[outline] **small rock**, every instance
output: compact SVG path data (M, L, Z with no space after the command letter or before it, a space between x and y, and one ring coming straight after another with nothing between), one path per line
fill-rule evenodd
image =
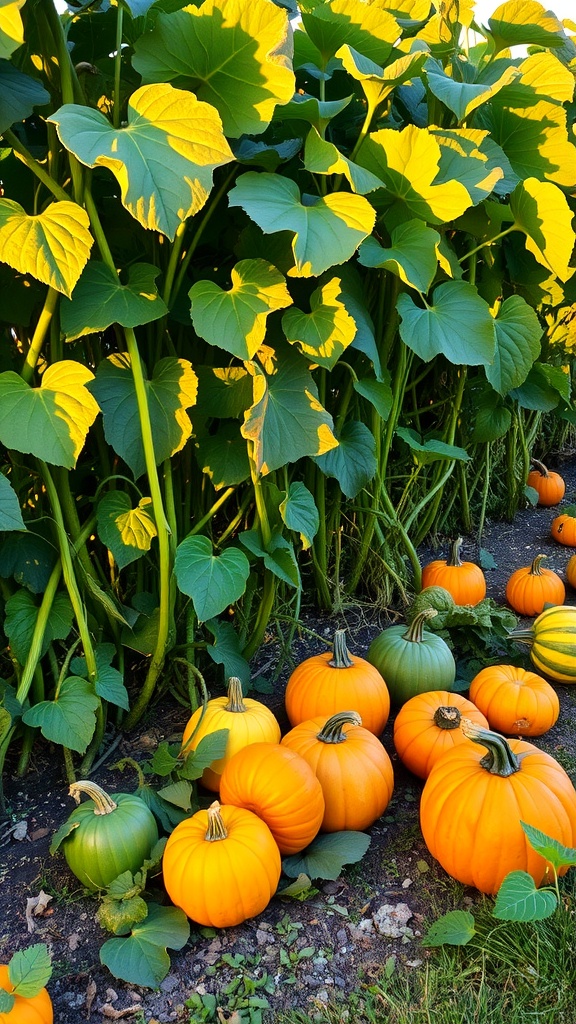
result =
M179 986L179 980L174 974L170 974L164 978L160 985L161 990L166 993L172 992Z
M345 946L348 939L348 935L346 929L340 928L336 933L336 941L341 945ZM344 948L340 951L344 952L347 950Z
M402 888L405 889L409 888L412 884L413 879L409 878L407 878L403 880L402 884Z
M334 975L334 982L335 986L342 989L346 989L346 981L344 977L339 975Z
M268 932L260 928L256 929L256 938L258 945L262 945L266 943L270 943L273 939Z
M373 915L373 922L376 929L380 934L388 937L395 938L407 935L408 931L412 935L412 931L407 928L407 922L412 918L413 914L409 907L404 903L399 903L395 905L383 904Z

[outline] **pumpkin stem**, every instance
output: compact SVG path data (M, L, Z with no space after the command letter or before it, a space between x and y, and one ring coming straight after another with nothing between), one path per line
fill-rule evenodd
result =
M449 566L462 567L462 561L460 555L460 551L463 541L463 537L459 537L452 543L450 556L447 565Z
M345 637L346 633L344 629L335 630L333 645L333 654L331 659L327 664L332 668L340 669L353 667L354 663L348 651Z
M247 709L243 701L243 697L241 680L237 677L230 677L228 683L228 701L225 706L224 710L235 713L245 713Z
M117 808L117 804L102 788L92 781L87 780L71 783L69 790L69 795L73 797L77 804L80 804L80 794L83 793L87 794L95 804L94 813L98 815L102 815L109 814Z
M358 712L354 711L343 711L332 716L327 720L320 733L316 737L322 742L335 744L346 741L346 735L343 730L344 724L362 725L362 719Z
M481 728L465 717L461 717L461 729L465 736L475 742L486 747L488 752L480 761L481 766L493 774L503 777L508 777L520 770L520 760L512 750L504 737L494 731Z
M531 461L532 465L539 471L542 476L546 478L549 476L549 472L546 466L540 461L532 457Z
M452 730L460 727L461 719L461 714L458 708L451 706L439 706L434 713L433 718L434 724L441 729L446 730Z
M424 626L427 621L438 614L437 610L432 608L426 608L416 615L403 636L403 639L413 642L421 642L423 638Z
M208 815L208 827L205 836L205 840L209 842L219 841L227 838L228 834L224 822L220 813L221 805L217 799L210 806L207 811Z
M542 571L541 565L542 561L548 557L546 554L538 554L534 559L530 568L529 575L539 576L543 576L544 574Z

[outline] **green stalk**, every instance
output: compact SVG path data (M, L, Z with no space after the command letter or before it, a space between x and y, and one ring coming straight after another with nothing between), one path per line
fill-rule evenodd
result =
M119 128L121 121L121 70L122 48L123 22L123 7L122 3L117 3L116 30L115 48L114 67L114 90L113 113L113 124L115 128Z
M255 622L252 628L250 638L242 652L245 659L249 661L260 645L270 618L276 593L276 578L270 570L264 568L264 576L262 592ZM262 485L261 477L256 468L254 456L254 443L248 440L247 445L259 527L263 549L268 549L272 536Z
M488 497L490 492L491 470L491 442L486 442L485 448L484 471L484 484L482 492L482 500L479 518L478 529L478 537L477 541L480 548L485 521Z
M45 169L32 155L24 145L11 130L7 129L1 134L8 144L18 155L29 169L46 187L58 200L66 201L70 201L70 197L66 191L55 181Z
M486 247L506 236L516 229L516 224L514 224L500 232L491 238L484 241L468 252L461 257L457 262L461 263L473 256Z
M234 486L230 486L221 494L202 518L196 522L190 531L188 531L187 536L193 536L200 532L204 526L227 501L234 494L236 489ZM220 546L222 538L215 543Z
M62 562L58 561L51 572L36 618L26 660L16 692L16 699L23 704L28 695L33 682L35 671L40 659L45 632L53 603L58 587L62 573Z
M44 12L51 30L56 48L60 79L61 92L63 104L73 104L79 99L81 103L83 98L69 52L61 18L52 0L39 0L39 4ZM71 173L75 200L80 203L82 198L83 184L83 173L82 168L74 155L68 152L68 157Z
M55 310L59 298L59 294L54 288L48 288L43 308L39 316L25 361L21 371L21 375L25 382L29 384L32 380L35 368Z

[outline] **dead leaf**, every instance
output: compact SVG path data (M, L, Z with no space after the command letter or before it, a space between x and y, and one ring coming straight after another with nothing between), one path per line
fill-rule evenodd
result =
M95 982L91 979L88 984L86 990L86 997L85 1001L86 1011L86 1017L89 1018L91 1013L92 1004L97 993L97 987Z
M68 941L69 950L73 951L77 949L80 942L80 936L78 932L74 932L69 935Z
M221 1007L216 1007L217 1013L220 1024L242 1024L242 1019L240 1014L237 1010L233 1010L229 1015L226 1015L224 1011Z
M133 1015L140 1012L142 1008L140 1004L135 1004L129 1007L120 1010L116 1009L109 1003L105 1003L101 1008L101 1012L104 1017L116 1020Z
M48 911L48 905L53 897L41 890L38 896L26 899L26 920L29 933L33 933L36 929L34 917L43 916L48 913L51 914L52 910Z
M30 833L29 837L31 841L36 841L44 837L49 834L50 830L49 828L40 828L31 833Z

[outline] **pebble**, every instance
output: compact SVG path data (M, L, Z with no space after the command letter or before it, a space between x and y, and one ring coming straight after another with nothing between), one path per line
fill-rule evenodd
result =
M173 974L169 974L160 984L160 989L165 993L169 993L174 991L178 987L180 983L178 978Z

